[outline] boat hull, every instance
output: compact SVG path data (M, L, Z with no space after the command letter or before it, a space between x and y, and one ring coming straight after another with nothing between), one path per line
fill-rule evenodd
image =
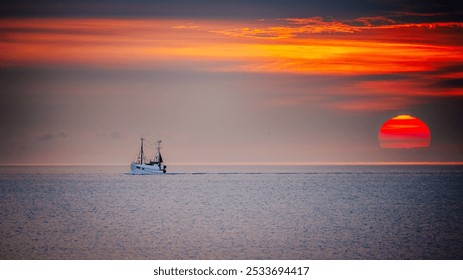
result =
M132 175L153 175L164 174L165 172L165 168L163 171L160 166L156 165L138 164L132 163L130 166Z

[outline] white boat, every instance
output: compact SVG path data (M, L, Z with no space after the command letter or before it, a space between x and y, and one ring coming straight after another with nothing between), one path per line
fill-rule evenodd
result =
M135 162L132 162L130 166L131 170L131 174L136 175L142 175L161 174L166 173L166 168L167 166L163 164L163 160L160 152L161 146L161 141L157 141L157 152L153 160L146 161L145 154L143 148L143 144L144 138L141 138L141 146L140 151L137 158Z

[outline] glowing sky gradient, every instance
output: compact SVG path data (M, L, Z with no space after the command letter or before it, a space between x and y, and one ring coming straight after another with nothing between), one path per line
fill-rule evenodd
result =
M460 109L463 99L463 22L457 21L458 8L445 9L426 0L421 7L415 7L406 1L403 7L394 1L366 5L348 14L325 5L294 1L291 9L282 2L265 6L258 15L234 13L228 15L211 1L203 1L204 12L198 9L187 12L189 4L180 0L174 11L166 1L161 5L138 0L127 4L127 16L118 5L101 8L108 2L92 3L71 1L72 13L50 0L48 13L26 0L29 8L22 12L13 4L6 5L0 12L0 85L2 89L2 134L0 163L123 163L131 160L140 137L163 138L166 160L173 162L233 162L440 161L463 161L462 113ZM433 132L433 143L426 152L397 155L378 148L376 136L382 123L398 114L411 114L425 121ZM262 1L238 2L230 10L263 6ZM77 13L89 10L84 18ZM307 9L305 17L300 9Z

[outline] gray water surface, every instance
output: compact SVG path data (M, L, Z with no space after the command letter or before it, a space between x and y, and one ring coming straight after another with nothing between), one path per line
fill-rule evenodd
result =
M204 167L200 170L177 167L174 173L158 176L135 176L126 174L128 167L0 167L0 259L463 259L463 166L289 166L283 167L221 168Z

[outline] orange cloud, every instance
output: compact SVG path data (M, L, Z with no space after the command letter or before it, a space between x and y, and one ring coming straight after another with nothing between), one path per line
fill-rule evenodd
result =
M352 39L348 35L331 37L297 38L296 34L329 33L348 33L357 32L363 28L372 28L371 23L365 23L363 27L356 27L340 22L326 22L319 18L308 19L287 19L289 26L278 26L242 27L230 31L227 27L241 23L205 21L193 23L189 22L161 20L95 19L0 19L2 37L0 44L2 55L0 62L3 66L19 64L54 64L58 63L102 65L130 65L151 67L154 63L162 61L205 60L216 61L233 61L231 68L227 66L221 70L265 72L288 72L308 74L359 74L426 71L432 70L441 63L462 60L461 46L447 46L418 43L403 43L399 40L385 42L377 35L362 40ZM359 22L371 22L372 19L360 18ZM270 41L254 39L268 38L279 39Z
M283 39L292 38L302 34L338 33L352 33L360 30L358 27L341 22L331 21L326 21L319 17L313 17L311 18L290 18L273 21L262 21L250 23L256 27L250 27L248 26L213 30L212 32L228 36L267 39Z
M463 63L463 48L458 42L463 22L448 22L400 24L393 20L383 17L367 17L342 21L328 21L317 17L303 19L264 20L251 22L206 20L114 19L0 19L0 67L39 65L57 65L117 68L155 68L169 65L201 71L229 71L307 75L351 76L374 75L381 76L393 74L404 75L399 79L353 81L350 85L337 89L340 95L352 95L369 97L332 102L328 106L345 110L370 110L379 107L392 110L417 101L408 97L435 95L463 95L461 86L437 86L462 78L462 72L457 70L449 71L441 70ZM304 95L290 99L276 97L269 106L288 105L312 101Z
M361 42L348 40L330 39L306 39L304 40L295 40L287 44L247 44L244 50L254 55L253 59L233 69L241 71L272 72L288 72L306 74L340 74L344 75L363 74L375 74L426 71L434 70L437 63L452 61L461 57L459 48L412 44L373 42Z

